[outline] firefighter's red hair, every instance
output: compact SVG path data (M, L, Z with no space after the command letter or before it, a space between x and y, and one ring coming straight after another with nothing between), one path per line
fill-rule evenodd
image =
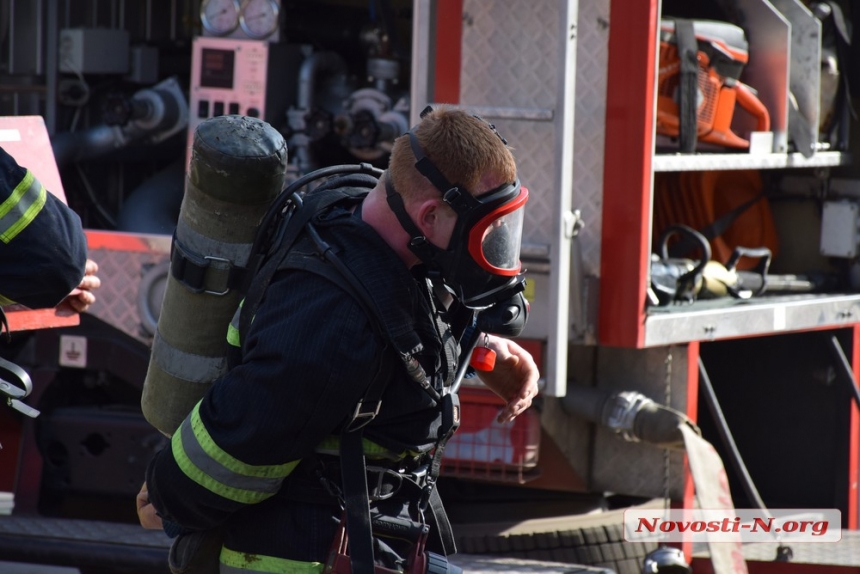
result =
M440 106L427 114L413 131L425 154L452 184L463 186L475 195L488 191L505 183L512 182L516 179L516 165L512 152L486 122L465 111L445 106ZM388 175L397 190L406 200L440 193L428 180L415 169L415 157L412 151L408 134L403 134L395 141L389 161Z

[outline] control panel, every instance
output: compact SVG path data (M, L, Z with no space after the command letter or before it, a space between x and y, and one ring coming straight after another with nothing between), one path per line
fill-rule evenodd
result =
M266 112L267 73L269 56L269 43L264 41L245 40L211 37L196 37L193 44L192 71L189 95L190 113L188 138L189 150L193 140L194 131L201 122L209 118L225 115L242 115L264 119Z
M279 130L286 121L286 112L297 102L299 70L306 57L302 45L277 43L259 40L198 36L193 40L191 75L189 86L188 159L195 129L205 119L225 115L241 115L260 118Z

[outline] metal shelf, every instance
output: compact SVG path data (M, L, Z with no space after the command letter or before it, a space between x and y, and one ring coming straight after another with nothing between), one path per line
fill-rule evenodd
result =
M727 299L712 302L702 301L687 306L655 307L648 310L645 322L645 347L651 347L699 341L705 341L748 336L770 335L823 328L844 328L860 322L860 294L838 295L803 295L766 297L741 301Z
M851 159L850 155L842 152L827 151L816 153L807 159L801 153L756 155L741 153L705 153L692 155L670 154L657 154L653 156L652 168L654 172L707 171L721 171L747 169L773 169L830 167L850 164Z

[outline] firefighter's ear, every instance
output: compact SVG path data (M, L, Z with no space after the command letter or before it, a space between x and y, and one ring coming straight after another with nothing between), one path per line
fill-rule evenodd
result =
M415 220L418 227L426 238L436 246L444 249L448 247L457 219L456 214L441 198L428 198L418 203Z

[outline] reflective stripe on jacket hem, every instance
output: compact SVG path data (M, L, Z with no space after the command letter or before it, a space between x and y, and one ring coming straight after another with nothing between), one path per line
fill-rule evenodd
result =
M238 574L250 572L255 572L275 574L321 574L325 565L318 562L303 562L280 558L234 551L222 546L220 557L220 574Z
M419 456L420 453L410 451L406 451L399 453L395 453L376 443L366 438L362 437L362 442L364 454L370 458L402 461L405 458ZM336 436L329 436L322 441L315 450L319 454L340 455L340 437Z

